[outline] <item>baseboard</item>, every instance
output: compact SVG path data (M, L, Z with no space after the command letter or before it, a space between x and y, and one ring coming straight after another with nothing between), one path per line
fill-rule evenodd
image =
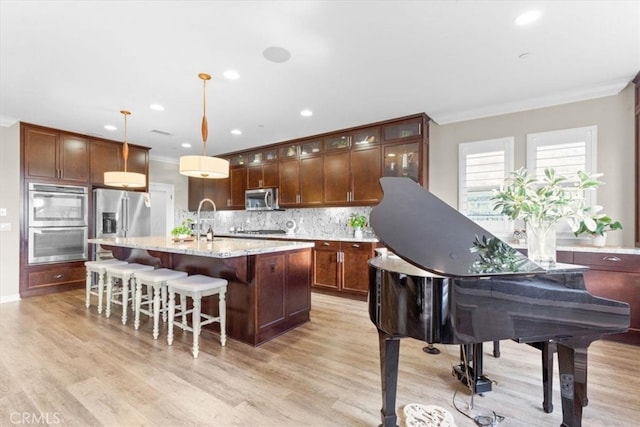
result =
M11 302L19 301L21 299L19 294L14 294L16 295L12 295L4 296L0 297L0 304Z

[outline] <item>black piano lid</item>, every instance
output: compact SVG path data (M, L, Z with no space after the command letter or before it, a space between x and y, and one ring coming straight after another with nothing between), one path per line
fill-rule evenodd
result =
M502 271L483 271L478 268L479 253L470 251L477 236L496 239L494 235L481 227L410 179L386 177L380 179L383 195L381 203L373 208L370 215L370 224L378 238L397 255L419 268L438 275L458 277L463 276L474 277L534 274L543 274L548 271L513 249L511 269ZM502 245L509 246L502 241Z

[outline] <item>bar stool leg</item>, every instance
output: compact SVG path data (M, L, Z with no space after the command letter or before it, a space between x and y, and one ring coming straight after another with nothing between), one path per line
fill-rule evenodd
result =
M134 329L137 330L139 329L140 321L140 313L142 294L142 284L140 280L136 281L135 294L135 306L134 325Z
M222 346L225 346L226 342L226 290L222 290L219 295L219 306L220 328L220 341Z
M113 277L109 274L107 274L106 300L106 312L105 314L107 318L109 318L111 314L111 308L113 285Z
M102 313L103 305L103 298L105 283L104 281L106 273L102 272L104 273L98 273L98 313L100 314Z
M90 307L90 301L92 278L92 271L88 268L86 268L86 299L85 304L87 309L88 308Z
M125 325L127 324L127 308L129 308L129 279L123 276L122 281L122 324Z
M199 353L199 336L200 332L201 312L201 296L200 292L196 292L193 296L193 307L192 318L193 340L193 347L192 352L194 358L197 358Z
M169 321L168 328L167 341L168 345L172 345L173 339L173 321L175 314L175 293L171 287L168 291L169 295L169 312L168 317Z
M153 290L154 294L153 299L153 336L154 340L157 340L159 333L159 323L160 301L161 285L156 283L153 286Z
M161 300L163 315L163 322L166 323L167 321L167 303L168 305L167 296L167 289L166 285L162 285L164 286L161 286Z

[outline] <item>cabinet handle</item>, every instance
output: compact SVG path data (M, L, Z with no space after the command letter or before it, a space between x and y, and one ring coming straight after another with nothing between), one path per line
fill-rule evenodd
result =
M352 247L355 248L360 248L360 245L358 244L352 244Z
M616 256L606 256L601 259L604 261L616 262L620 262L622 261L621 258L620 258Z
M56 274L58 275L54 275L53 278L56 279L60 279L64 277L64 275L62 274Z
M259 187L263 187L263 181L261 178L259 181Z
M421 135L422 135L422 123L419 123L418 126L418 134Z
M331 245L327 242L323 242L322 245L324 246L328 246Z

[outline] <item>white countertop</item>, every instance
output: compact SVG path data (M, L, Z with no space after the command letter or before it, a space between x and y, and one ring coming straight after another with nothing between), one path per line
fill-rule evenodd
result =
M228 258L301 249L314 247L314 243L305 241L283 241L263 239L246 239L215 237L211 243L205 240L181 241L174 241L171 237L157 236L149 237L112 238L98 239L89 239L88 243L150 250L210 257L215 258Z

